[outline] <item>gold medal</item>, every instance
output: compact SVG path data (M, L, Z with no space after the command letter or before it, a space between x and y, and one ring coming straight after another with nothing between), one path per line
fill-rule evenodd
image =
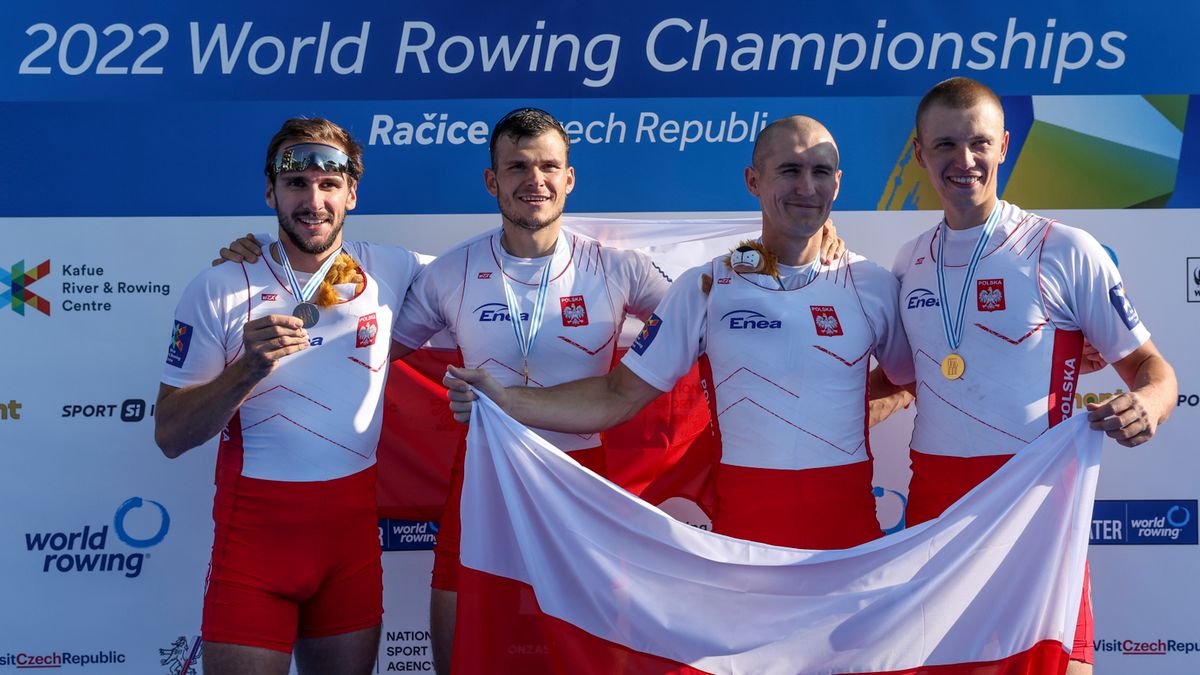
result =
M947 379L952 380L959 379L963 374L965 370L965 361L961 356L955 353L951 353L942 360L940 366L943 376Z

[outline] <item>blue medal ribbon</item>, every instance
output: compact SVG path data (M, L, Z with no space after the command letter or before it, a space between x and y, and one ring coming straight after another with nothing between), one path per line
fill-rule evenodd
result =
M960 295L960 299L955 316L951 319L945 277L945 261L943 252L948 226L944 220L939 227L936 268L940 308L945 334L952 353L956 353L963 337L965 313L968 297L971 293L970 286L974 278L977 267L989 240L999 221L1000 203L997 202L982 229L967 267Z

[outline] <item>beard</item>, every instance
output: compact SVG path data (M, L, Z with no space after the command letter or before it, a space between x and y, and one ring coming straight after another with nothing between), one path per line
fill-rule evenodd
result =
M292 217L285 215L277 210L277 218L280 228L285 234L291 243L304 253L311 255L318 255L329 250L337 239L342 230L345 219L344 215L334 221L330 234L323 240L307 240L299 232L299 228L295 226ZM296 215L304 217L318 215L311 212L304 212Z
M517 214L516 209L512 208L517 200L511 197L507 199L498 199L498 206L503 219L521 229L532 232L538 231L547 227L561 218L563 211L561 207L549 214L545 219L537 220Z

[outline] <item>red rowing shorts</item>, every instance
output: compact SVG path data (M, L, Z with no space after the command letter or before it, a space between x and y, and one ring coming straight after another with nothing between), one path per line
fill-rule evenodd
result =
M911 527L939 516L944 510L1000 468L1012 455L972 457L958 457L926 454L910 449L912 472L906 515L906 525ZM1094 664L1094 625L1091 599L1090 566L1086 566L1077 626L1070 659Z
M460 510L464 476L465 454L465 439L458 447L450 479L450 488L447 500L439 526L435 548L435 557L432 575L431 587L440 590L457 592L461 533ZM604 446L566 453L582 465L603 476L606 468Z
M295 639L337 635L380 625L382 614L382 573L375 489L376 468L372 467L351 476L320 482L285 482L236 477L220 485L214 507L215 535L203 613L202 634L204 641L254 646L291 653Z
M788 470L753 468L722 464L717 468L716 479L717 502L713 531L733 537L787 547L825 550L847 548L881 537L872 490L872 462L868 460L847 465L801 470Z

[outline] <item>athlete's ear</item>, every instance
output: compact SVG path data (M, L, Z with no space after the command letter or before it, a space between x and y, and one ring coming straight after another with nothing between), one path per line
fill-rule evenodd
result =
M1003 134L1002 145L1001 147L999 163L1003 164L1006 158L1010 137L1009 131L1005 130Z
M752 166L747 166L744 171L744 181L749 192L756 197L760 196L759 192L758 183L759 178L757 170Z
M496 172L490 167L484 170L484 176L485 186L488 192L494 197L498 196L499 189Z
M276 208L274 189L274 179L268 178L266 183L265 200L268 206L273 210Z

